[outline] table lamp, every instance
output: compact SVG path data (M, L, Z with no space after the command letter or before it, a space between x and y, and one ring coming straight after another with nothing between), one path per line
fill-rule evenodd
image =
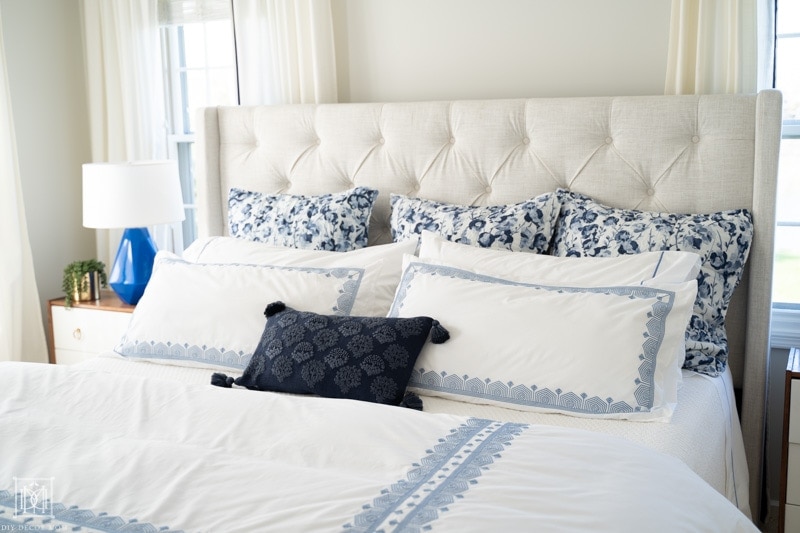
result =
M91 163L83 165L83 227L104 229L125 228L107 283L124 302L135 305L142 295L151 275L157 249L146 226L150 226L181 221L185 218L177 163L173 161L138 161L119 163Z

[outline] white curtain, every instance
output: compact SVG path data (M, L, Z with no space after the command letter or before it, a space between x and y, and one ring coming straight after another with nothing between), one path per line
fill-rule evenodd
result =
M167 158L167 128L164 103L162 66L157 0L81 0L83 21L84 45L92 156L93 162L114 162ZM97 257L106 262L110 269L121 235L121 230L97 230Z
M0 251L0 339L0 360L43 362L48 362L47 345L43 326L39 296L35 280L31 249L28 236L17 157L16 143L1 26L0 29Z
M775 22L776 0L756 0L757 30L757 90L768 89L774 87L774 71L775 65L774 61L775 45Z
M233 0L233 8L238 60L240 101L242 105L292 103L328 103L338 101L333 30L330 0Z
M758 33L757 0L672 0L667 72L665 86L665 94L753 93L757 90L759 48Z

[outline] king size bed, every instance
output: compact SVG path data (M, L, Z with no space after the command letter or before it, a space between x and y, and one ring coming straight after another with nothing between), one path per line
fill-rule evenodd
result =
M756 531L761 490L777 156L780 134L780 93L767 91L754 95L618 97L208 108L201 114L196 151L199 238L181 257L160 251L150 283L119 346L91 361L70 367L3 362L0 372L0 526L24 524L32 528L80 527L87 531L634 531Z

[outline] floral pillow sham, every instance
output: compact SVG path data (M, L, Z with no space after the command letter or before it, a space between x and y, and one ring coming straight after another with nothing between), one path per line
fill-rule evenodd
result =
M310 196L285 194L273 195L236 188L231 188L228 199L228 222L231 236L273 245L306 249L344 252L366 247L368 243L368 229L370 217L378 191L364 187L356 187L346 191L318 196Z
M423 230L431 231L453 242L489 248L546 253L553 234L559 210L559 201L556 193L546 193L517 204L490 206L467 206L448 204L420 198L413 198L395 194L391 195L391 231L394 241L418 239Z
M681 214L649 212L605 206L584 195L559 189L558 193L562 200L553 247L553 255L580 257L609 257L646 251L673 250L695 252L701 257L701 268L697 278L698 290L691 319L687 328L685 368L713 376L721 374L726 369L728 354L725 318L732 295L740 281L749 253L753 236L752 216L747 209L739 209L707 214Z

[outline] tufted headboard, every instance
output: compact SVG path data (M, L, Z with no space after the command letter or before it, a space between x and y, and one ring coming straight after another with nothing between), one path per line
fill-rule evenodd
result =
M763 448L772 268L775 194L781 122L781 94L773 90L751 95L612 97L234 107L204 108L198 129L197 190L199 228L201 236L227 234L227 196L230 186L269 193L320 194L365 185L381 191L370 228L370 243L389 243L389 192L460 204L487 205L513 203L561 187L583 193L611 206L682 213L707 212L744 207L753 210L755 236L746 272L727 315L731 367L735 386L742 390L741 416L751 480L751 507L757 510Z

